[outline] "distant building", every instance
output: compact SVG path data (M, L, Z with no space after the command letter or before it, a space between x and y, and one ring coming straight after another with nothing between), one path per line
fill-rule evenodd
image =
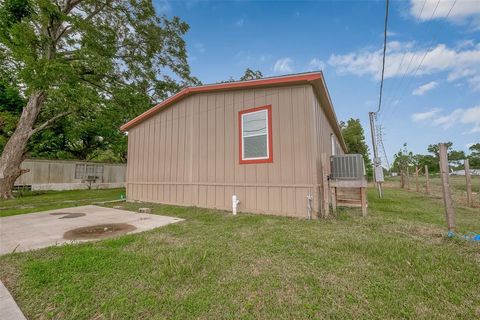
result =
M463 170L457 170L453 171L453 169L450 174L453 175L465 176L465 170L461 169ZM480 169L470 169L470 175L475 176L480 176Z
M86 189L119 188L125 186L126 164L118 164L65 160L54 160L26 159L21 165L21 169L29 169L30 171L20 176L15 183L15 188L27 188L33 190L63 190Z

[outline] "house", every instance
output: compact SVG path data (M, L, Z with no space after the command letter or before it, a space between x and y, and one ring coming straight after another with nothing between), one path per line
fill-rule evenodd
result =
M232 196L236 195L239 201L238 210L244 212L263 213L301 217L316 217L321 210L324 172L329 173L329 155L346 153L346 148L322 72L314 72L253 80L191 87L183 90L123 125L120 129L128 132L127 199L160 203L232 210Z
M55 160L33 159L25 159L21 165L21 169L28 169L29 171L18 178L15 182L14 186L18 189L43 190L61 190L90 189L123 188L125 185L126 165L122 163L109 163L91 162L71 160Z

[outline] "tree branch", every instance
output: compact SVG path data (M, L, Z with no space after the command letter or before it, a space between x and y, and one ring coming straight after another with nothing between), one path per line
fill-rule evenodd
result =
M62 112L64 113L60 113L50 119L46 121L42 124L35 128L30 132L30 136L34 135L36 133L44 129L50 125L58 119L67 115L71 113L72 112Z
M83 1L84 0L66 0L64 6L63 11L65 14L69 14L72 9Z

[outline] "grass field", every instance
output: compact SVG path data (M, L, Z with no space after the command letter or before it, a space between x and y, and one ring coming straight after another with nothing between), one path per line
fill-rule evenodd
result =
M19 195L14 200L0 201L0 217L33 212L38 211L42 211L90 204L96 202L100 202L120 199L120 196L125 194L125 189L102 189L100 190L83 190L61 191L41 191L25 192Z
M387 188L384 200L378 200L371 189L369 193L369 218L362 218L357 210L341 210L337 218L312 221L280 217L242 214L236 217L221 211L149 204L154 213L186 218L184 222L140 234L80 245L68 245L0 257L0 278L11 291L27 318L54 319L195 319L271 319L352 318L375 319L410 318L421 319L480 318L480 245L460 238L446 238L443 208L439 201L420 194ZM480 232L480 210L460 207L456 209L459 233ZM125 203L125 208L133 210L146 204Z

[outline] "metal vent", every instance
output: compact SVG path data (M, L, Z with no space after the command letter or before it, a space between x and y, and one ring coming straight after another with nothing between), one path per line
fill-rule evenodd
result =
M331 156L330 160L331 162L331 178L339 180L363 180L365 175L365 168L363 159L362 155L358 154L347 154L345 155L339 155Z

